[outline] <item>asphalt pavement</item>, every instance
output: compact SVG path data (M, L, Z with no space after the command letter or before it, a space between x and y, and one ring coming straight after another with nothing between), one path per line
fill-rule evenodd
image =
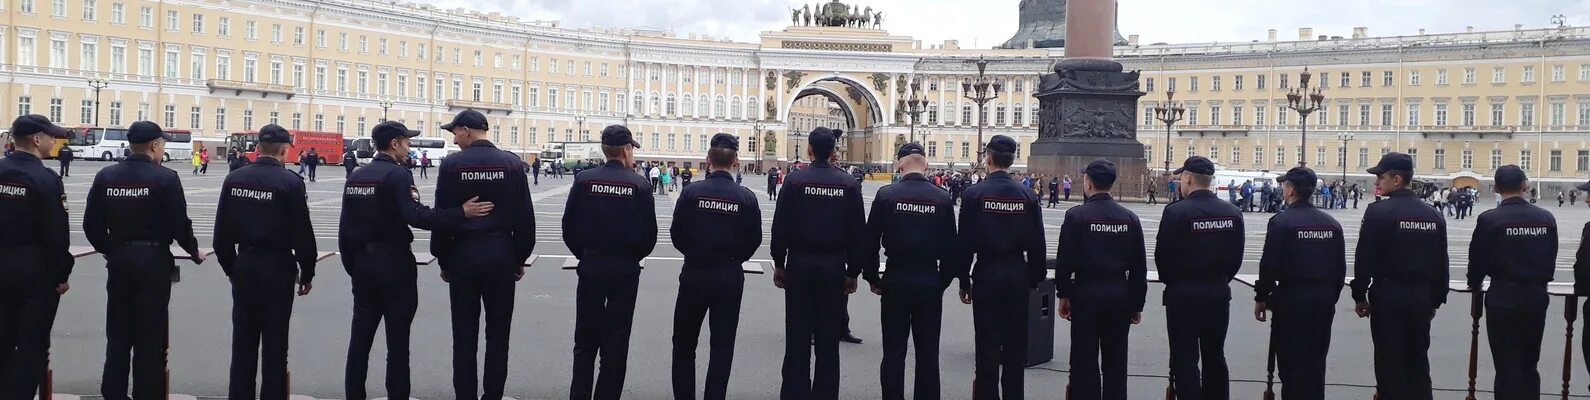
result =
M537 226L537 260L517 288L507 394L518 399L566 398L571 374L575 273L560 268L571 256L560 240L560 223L572 177L557 179L544 176L532 187ZM173 288L170 364L173 392L202 397L225 397L230 355L230 288L213 260L197 268L183 261L183 281ZM296 299L291 331L292 392L314 398L341 398L352 305L349 281L336 256L321 261L313 293ZM677 191L656 198L660 230L657 248L647 260L640 284L625 396L634 399L670 399L671 326L682 258L667 234ZM52 334L56 392L92 397L98 393L104 354L105 269L100 256L80 257ZM771 274L748 274L729 399L776 399L784 341L782 292L771 284ZM419 286L421 300L412 339L413 397L428 399L451 398L451 338L445 285L432 267L421 267ZM1368 321L1353 316L1351 301L1343 293L1332 334L1328 397L1369 399L1374 381ZM1431 365L1438 398L1461 398L1466 387L1470 337L1469 296L1455 293L1434 319ZM1267 326L1252 319L1251 289L1234 282L1230 332L1226 347L1232 375L1234 398L1259 398L1264 387ZM842 399L879 399L878 366L881 355L877 297L864 290L850 298L851 329L866 343L842 345ZM1131 399L1163 399L1168 350L1158 284L1151 285L1143 322L1131 331ZM944 399L969 399L973 365L972 309L946 294L940 362ZM322 167L309 187L309 202L318 245L321 251L335 251L343 173L340 167ZM209 247L215 208L226 166L214 163L208 175L192 175L187 164L171 163L182 178L195 230L203 247ZM1062 398L1068 375L1069 324L1058 319L1054 336L1055 360L1027 369L1027 391L1032 398ZM1552 298L1540 368L1544 393L1561 393L1564 337L1563 299ZM1590 221L1590 208L1544 205L1557 216L1561 237L1557 282L1568 283L1582 226ZM74 246L87 246L81 231L81 213L94 172L108 164L79 161L66 181ZM1461 280L1468 264L1466 253L1475 220L1448 220L1453 279ZM1267 214L1250 213L1246 215L1247 242L1242 274L1256 274ZM1163 205L1128 204L1144 222L1152 270L1154 241ZM383 396L384 344L377 339L367 385L372 396ZM1066 208L1080 203L1079 193L1044 214L1051 254ZM743 182L763 200L764 234L771 228L772 203L766 195L766 176L746 175ZM1349 249L1355 245L1363 208L1328 211L1344 223ZM1590 397L1590 376L1578 355L1574 356L1571 390L1574 397ZM1481 332L1478 387L1483 392L1493 386L1489 350ZM416 178L423 201L429 202L436 188L434 178ZM704 376L708 333L704 328L698 351L698 380ZM755 270L771 272L766 245L754 258ZM429 234L417 230L414 250L425 252ZM868 182L864 186L868 203L882 183ZM1488 195L1481 198L1478 213L1494 206Z

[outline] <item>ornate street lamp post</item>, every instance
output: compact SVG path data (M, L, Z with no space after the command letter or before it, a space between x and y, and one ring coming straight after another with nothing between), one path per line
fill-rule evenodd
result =
M1306 66L1300 77L1300 86L1291 90L1287 95L1289 108L1295 111L1300 115L1301 127L1301 136L1299 156L1299 166L1306 167L1307 139L1308 116L1321 108L1325 98L1322 92L1322 87L1310 89L1311 74Z
M582 141L588 140L588 135L584 129L584 124L588 117L583 114L576 114L573 118L576 123L576 130L580 135Z
M984 109L987 102L997 99L1003 88L1001 83L997 82L986 74L986 69L989 62L981 56L974 62L978 70L977 76L971 81L962 83L962 89L963 97L977 104L978 108L977 122L978 138L978 145L977 159L974 164L975 169L981 169L986 143L983 136L983 129L985 122L982 117L986 115Z
M1172 128L1173 124L1183 119L1185 108L1174 101L1175 90L1167 91L1167 97L1166 102L1153 108L1156 119L1164 123L1166 127L1166 137L1164 169L1164 173L1168 175L1171 171L1171 145Z
M377 105L383 109L383 114L381 122L385 122L389 120L389 115L388 110L393 107L393 102L386 100L381 100Z
M87 79L87 83L94 91L94 124L97 128L100 124L99 116L100 112L100 94L103 89L109 86L109 81L96 77ZM61 121L55 121L58 123Z
M1342 178L1341 180L1344 185L1346 184L1347 164L1348 166L1347 157L1347 144L1354 139L1354 135L1351 133L1342 133L1337 135L1342 144L1340 151L1342 168Z
M898 108L903 113L909 116L908 125L910 129L910 135L909 142L916 142L915 129L915 125L919 123L919 116L926 111L927 100L924 99L921 94L921 83L919 79L910 82L911 93L909 99L902 99L898 100Z

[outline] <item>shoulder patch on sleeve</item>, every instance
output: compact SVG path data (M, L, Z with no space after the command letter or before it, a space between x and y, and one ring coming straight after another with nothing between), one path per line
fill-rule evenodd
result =
M415 185L410 185L410 190L411 198L416 202L421 202L420 193L418 189Z

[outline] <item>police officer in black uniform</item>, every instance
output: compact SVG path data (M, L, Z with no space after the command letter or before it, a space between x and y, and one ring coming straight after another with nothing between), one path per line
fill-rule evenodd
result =
M378 152L370 164L348 176L345 187L338 239L339 253L352 282L354 302L352 329L347 360L345 382L347 399L365 400L369 353L378 327L385 319L388 353L386 387L389 398L407 399L410 393L408 352L410 327L418 307L417 264L410 247L414 237L409 227L429 230L456 227L467 219L489 215L493 204L472 199L458 208L433 210L421 203L411 172L400 165L406 161L410 138L420 135L395 120L375 125L371 134Z
M0 162L0 227L0 251L7 259L0 271L0 350L0 392L8 399L32 399L45 375L50 336L60 298L69 288L68 279L75 262L67 247L69 242L66 200L60 176L43 165L41 159L57 140L64 140L70 133L41 115L25 115L16 119L10 127L13 148Z
M128 366L132 363L134 399L156 399L165 397L165 362L171 289L176 268L170 246L174 242L181 246L195 263L202 263L206 258L199 248L187 212L184 191L177 173L155 162L164 154L165 143L172 138L153 122L139 121L128 127L127 137L133 154L127 159L98 171L89 191L83 225L86 237L96 250L106 257L108 270L107 351L101 390L106 399L127 400Z
M1046 278L1046 243L1040 205L1035 193L1012 178L1008 170L1014 161L1017 143L1006 135L994 135L985 147L983 163L988 171L987 177L966 189L962 196L958 235L962 262L956 264L952 276L961 277L960 296L962 302L973 306L974 318L976 367L973 398L981 400L998 400L1002 391L1005 399L1024 399L1024 370L1027 358L1028 306L1033 289ZM971 281L967 282L965 268L971 268Z
M1540 399L1540 377L1537 366L1539 361L1547 308L1550 302L1546 288L1553 279L1555 272L1558 232L1555 217L1549 212L1522 198L1530 186L1525 172L1515 164L1498 168L1495 175L1495 190L1504 197L1499 207L1480 214L1470 246L1469 288L1477 292L1484 288L1484 280L1488 275L1492 281L1488 292L1482 296L1487 312L1487 329L1496 372L1495 385L1497 399Z
M1445 216L1422 201L1409 187L1413 173L1413 161L1410 155L1395 152L1387 154L1367 172L1376 176L1376 186L1389 197L1366 208L1355 255L1354 278L1350 283L1358 317L1369 317L1375 350L1375 366L1378 395L1388 399L1428 400L1433 397L1428 360L1430 322L1437 308L1446 301L1450 275Z
M1218 198L1210 189L1216 169L1212 161L1200 156L1189 157L1173 174L1179 175L1179 189L1184 200L1166 206L1160 223L1155 254L1156 268L1164 285L1163 302L1166 307L1171 366L1177 400L1230 399L1229 376L1224 351L1230 315L1230 282L1238 272L1243 261L1245 228L1242 212L1235 206Z
M605 127L601 137L602 149L607 160L602 166L579 172L567 201L562 223L565 246L579 259L577 288L573 377L570 400L617 399L622 395L627 365L627 356L636 302L641 261L654 250L658 232L654 201L649 182L629 168L634 162L634 151L640 147L628 129L620 124ZM602 357L599 376L594 371L598 354ZM682 240L702 240L696 237Z
M673 222L669 233L674 245L685 258L674 317L672 372L675 400L696 399L695 352L702 323L710 310L710 351L704 400L724 400L730 374L744 285L743 263L753 256L762 243L761 214L757 198L750 190L734 182L732 172L739 169L737 137L720 132L712 137L706 160L707 174L704 180L684 188L674 211Z
M229 174L224 181L217 209L213 242L217 258L232 283L233 305L233 341L229 399L255 399L255 376L257 368L261 371L260 399L285 399L288 386L287 375L288 335L295 282L298 296L310 294L318 254L308 209L304 181L281 164L293 139L285 128L272 124L259 129L258 161Z
M782 399L838 399L839 377L838 340L844 333L845 305L848 294L853 293L863 264L877 256L865 254L865 208L859 184L852 176L833 165L836 159L835 146L841 132L818 126L808 137L808 156L813 161L806 167L790 173L783 179L784 195L778 197L772 224L770 250L775 268L775 285L785 290L786 308L786 345L782 373ZM812 353L815 352L816 366L812 367Z
M438 258L442 279L449 283L453 337L453 380L456 399L475 399L477 392L476 360L482 307L485 311L486 345L482 399L498 399L502 397L507 374L510 329L514 307L515 283L525 275L524 263L531 255L536 244L534 213L522 161L515 154L499 149L485 138L490 127L484 115L475 110L465 110L441 128L454 134L454 143L464 149L444 159L439 170L435 202L438 209L458 208L471 199L494 203L490 216L470 220L455 228L432 230L431 253Z
M1314 207L1310 201L1318 181L1317 174L1305 167L1294 167L1278 179L1287 209L1269 219L1260 264L1260 276L1256 286L1254 317L1261 322L1268 321L1268 311L1274 310L1276 315L1270 336L1271 348L1275 353L1282 385L1282 398L1289 400L1325 400L1326 362L1336 304L1340 297L1346 272L1345 240L1341 226L1332 216Z
M1115 164L1099 158L1088 165L1084 172L1083 188L1086 202L1066 212L1057 247L1056 277L1060 316L1072 322L1070 391L1075 398L1121 400L1127 399L1127 338L1130 326L1140 322L1147 291L1145 242L1141 224L1136 214L1115 202L1110 193L1116 178Z
M928 166L921 144L907 143L897 151L897 170L904 174L900 180L879 190L872 204L868 224L867 254L876 254L880 244L886 253L888 268L880 278L877 262L863 263L864 275L873 293L882 296L881 311L884 356L880 366L880 378L884 400L904 400L905 364L908 339L915 335L916 358L914 398L920 400L940 398L938 353L942 315L943 293L955 276L953 271L964 271L964 267L955 267L962 254L955 239L955 214L951 197L928 180L925 174Z

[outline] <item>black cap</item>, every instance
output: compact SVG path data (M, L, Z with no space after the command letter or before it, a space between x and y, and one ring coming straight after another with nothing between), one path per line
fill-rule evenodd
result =
M1005 135L994 135L986 145L986 149L1003 153L1008 153L1013 154L1017 151L1018 146L1015 140Z
M1504 187L1519 188L1524 183L1528 181L1527 174L1521 168L1516 165L1505 165L1496 170L1494 178L1495 185L1499 187Z
M385 146L395 139L406 137L410 138L419 136L419 132L408 129L405 125L399 122L391 120L377 124L372 130L371 133L372 138L381 146Z
M259 142L264 143L281 143L288 144L292 143L292 135L284 128L275 124L269 124L258 130Z
M154 122L146 121L138 121L129 126L127 134L127 140L132 143L146 143L158 139L172 140L172 136L164 132L162 128Z
M1215 174L1215 167L1213 162L1206 158L1201 156L1192 156L1185 160L1183 166L1175 170L1171 174L1180 174L1184 171L1202 175L1211 175Z
M10 129L11 134L17 138L38 133L44 133L56 138L66 138L70 136L70 132L66 129L56 125L50 121L47 117L41 115L33 114L19 117L14 121Z
M1396 152L1391 152L1384 155L1376 166L1369 168L1367 172L1374 175L1379 175L1388 171L1405 171L1412 172L1414 167L1411 156L1407 154Z
M737 152L739 149L738 138L733 135L726 133L717 133L710 139L710 148L722 148Z
M813 151L823 151L832 150L836 145L839 138L844 132L840 129L831 129L824 127L816 127L808 136L808 143Z
M897 152L897 160L912 155L925 155L925 151L921 145L915 142L904 144Z
M618 146L631 145L635 148L640 149L640 144L633 137L629 129L622 125L610 125L603 129L601 136L601 144L609 146Z
M1295 185L1303 185L1309 187L1315 187L1318 183L1318 178L1314 171L1305 167L1294 167L1285 174L1276 178L1276 181L1282 183L1291 182Z
M451 122L441 126L442 130L451 132L455 128L462 127L480 130L489 130L489 124L484 115L479 112L472 109L468 109L457 114Z
M1100 158L1092 162L1085 168L1084 172L1088 179L1098 185L1107 186L1113 185L1117 177L1117 170L1115 164L1107 160Z

